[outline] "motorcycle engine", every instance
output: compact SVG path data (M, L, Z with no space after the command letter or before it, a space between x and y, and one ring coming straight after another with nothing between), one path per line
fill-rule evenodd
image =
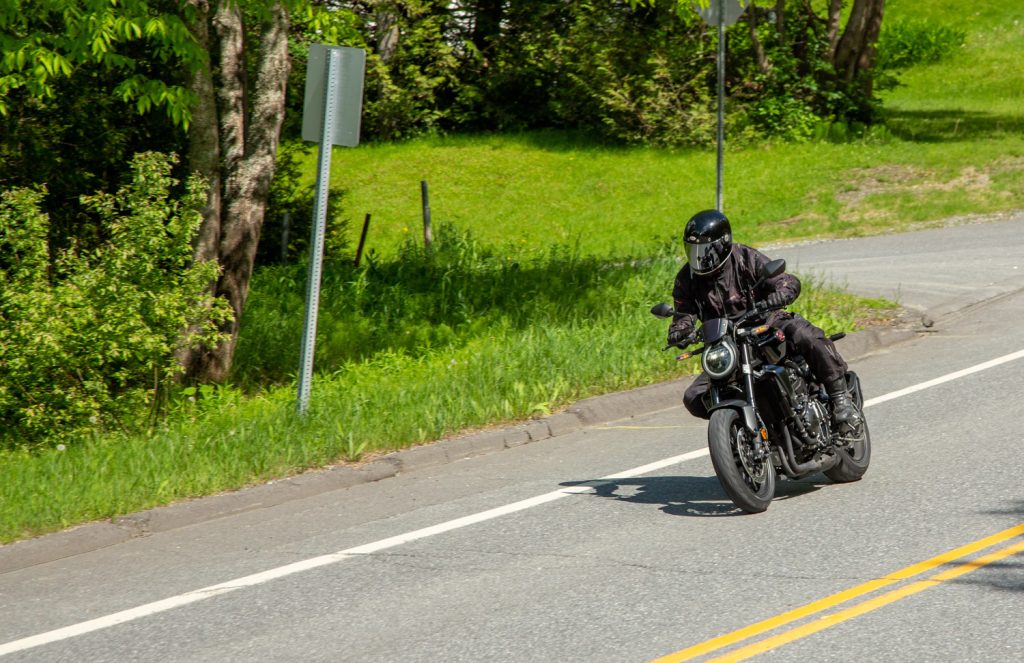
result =
M816 439L821 443L825 442L830 438L829 423L829 416L823 404L816 399L810 399L803 409L802 416L809 436Z

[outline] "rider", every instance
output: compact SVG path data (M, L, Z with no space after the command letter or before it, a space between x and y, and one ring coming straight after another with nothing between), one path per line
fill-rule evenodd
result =
M783 307L795 301L800 292L800 282L794 275L783 273L762 283L755 294L751 292L762 266L770 261L763 253L742 244L733 243L730 223L722 212L707 209L694 215L685 226L684 243L688 263L677 273L673 291L675 313L668 332L668 344L684 347L694 342L695 321L723 317L736 318L756 304L760 307ZM857 427L861 416L850 398L845 379L847 365L823 331L800 316L783 310L774 310L768 314L767 323L782 331L791 347L806 359L812 373L826 388L833 403L833 417L836 424ZM704 397L709 388L707 375L702 373L684 393L684 403L689 412L697 417L706 419L710 417Z

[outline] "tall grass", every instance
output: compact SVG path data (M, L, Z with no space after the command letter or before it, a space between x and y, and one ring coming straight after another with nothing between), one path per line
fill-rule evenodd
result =
M436 439L465 429L548 414L579 398L640 385L693 371L693 364L680 366L661 351L667 324L648 314L650 304L667 298L680 261L671 249L645 260L598 261L563 247L513 260L459 233L442 231L432 253L409 248L402 257L365 270L336 267L324 298L317 376L307 417L295 416L294 389L286 377L298 358L299 325L280 321L301 319L301 300L281 295L297 286L290 272L272 269L261 274L254 291L258 324L246 325L240 349L240 387L204 388L180 393L165 426L151 436L109 436L80 439L62 449L0 455L0 542L91 519L107 517L187 497L213 493L327 464ZM832 331L855 328L859 320L878 315L878 303L832 292L811 281L799 300L801 313ZM273 378L283 386L259 389L256 385ZM353 342L350 326L357 326L363 342ZM330 340L339 334L351 335L344 343Z
M653 296L652 288L665 285L672 275L651 273L656 264L677 265L668 255L646 260L642 271L631 258L612 262L581 254L577 249L558 245L532 251L520 250L513 254L480 243L469 233L443 224L430 251L412 241L404 244L397 257L370 263L367 269L356 269L347 261L328 261L322 288L316 365L329 372L351 361L372 358L384 353L432 354L439 349L463 347L481 336L516 333L530 329L559 327L606 316L609 310L634 305L641 296ZM304 303L301 297L306 277L304 265L267 268L256 275L235 362L235 381L248 386L289 380L295 365L295 347L301 331Z

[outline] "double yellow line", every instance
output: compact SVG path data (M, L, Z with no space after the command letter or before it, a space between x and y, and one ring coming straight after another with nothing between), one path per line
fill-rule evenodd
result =
M1024 523L887 575L787 612L657 659L654 663L673 663L690 660L740 643L755 636L827 610L880 589L914 577L972 554L1024 534ZM1024 550L1024 541L1019 541L996 551L860 603L734 650L713 660L718 661L741 661L810 635L932 587L1013 555Z

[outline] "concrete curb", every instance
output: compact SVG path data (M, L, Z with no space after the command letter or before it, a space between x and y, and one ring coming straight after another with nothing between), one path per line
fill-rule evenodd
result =
M233 492L187 501L123 516L108 522L91 523L53 534L0 546L0 574L77 555L127 541L134 538L171 530L392 477L398 474L437 466L579 431L588 427L628 419L680 405L682 392L693 379L689 377L581 400L563 412L509 427L488 430L391 453L358 466L343 465L310 472ZM916 337L916 332L903 329L882 329L852 333L839 342L839 349L847 360L854 361L880 349Z

